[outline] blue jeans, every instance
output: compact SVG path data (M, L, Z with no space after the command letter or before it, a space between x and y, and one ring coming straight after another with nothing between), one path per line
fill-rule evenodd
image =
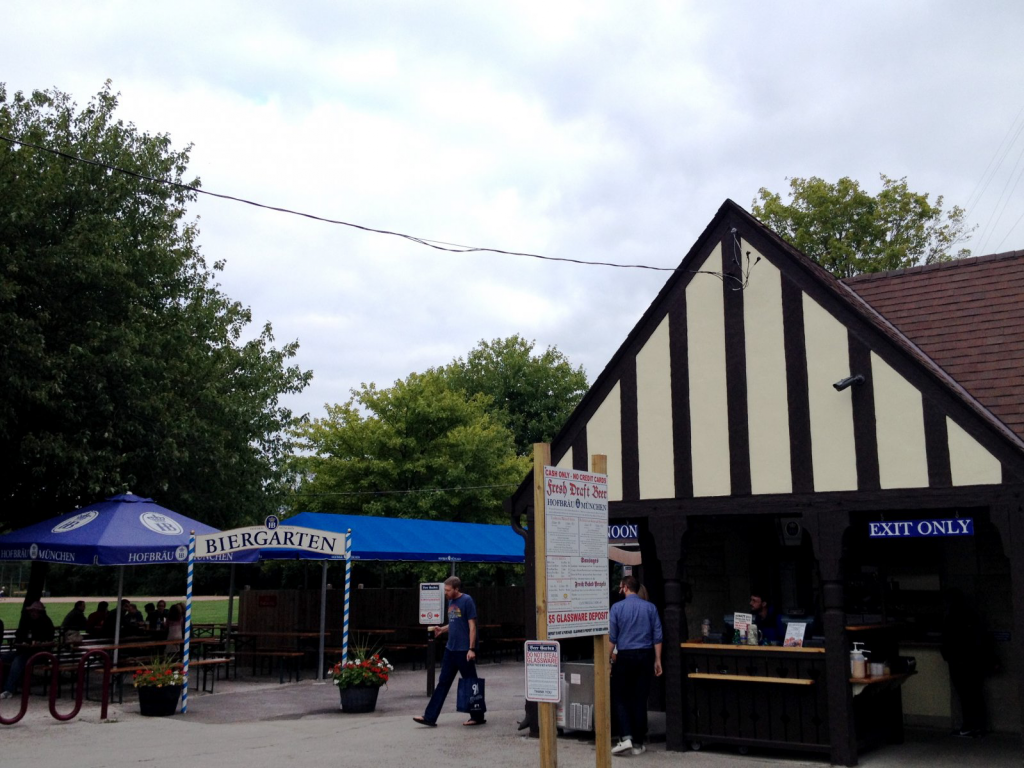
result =
M464 678L469 677L473 678L477 677L475 663L467 660L467 651L453 651L446 648L443 657L440 671L434 692L428 704L423 717L429 722L436 722L455 678L457 672ZM475 712L470 714L471 719L478 721L484 721L484 713Z

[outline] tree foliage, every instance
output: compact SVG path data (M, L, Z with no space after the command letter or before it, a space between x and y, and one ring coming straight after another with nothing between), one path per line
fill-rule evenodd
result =
M971 251L963 248L953 252L957 245L968 240L972 231L965 223L966 212L957 205L944 214L942 195L930 204L928 195L910 191L905 177L897 180L881 174L882 190L874 197L865 192L857 181L844 177L832 184L818 177L790 179L789 203L778 194L762 187L752 206L753 214L803 253L840 278L867 272L885 271L969 256Z
M452 385L470 395L482 394L489 398L489 407L513 433L519 455L531 454L532 443L550 441L565 423L589 386L582 366L574 368L566 356L555 347L550 347L540 354L534 354L534 343L514 334L506 339L482 340L464 359L458 358L441 370Z
M221 292L215 278L223 264L208 265L197 246L197 226L184 218L200 182L186 180L188 149L174 150L168 135L151 135L115 117L117 98L108 84L81 109L59 90L9 95L0 84L0 134L172 183L168 185L65 158L26 146L0 141L0 376L0 461L4 502L0 526L18 527L127 490L154 498L164 505L219 527L256 518L275 508L293 414L278 402L281 394L302 391L312 375L288 363L297 352L297 342L274 348L271 325L249 334L250 311Z
M327 407L327 416L299 426L295 433L305 454L294 459L296 469L302 478L295 499L298 508L313 511L476 522L502 522L501 502L528 471L527 460L516 455L512 435L488 409L485 396L468 396L452 387L441 372L434 370L421 374L415 373L384 390L364 383L346 403Z

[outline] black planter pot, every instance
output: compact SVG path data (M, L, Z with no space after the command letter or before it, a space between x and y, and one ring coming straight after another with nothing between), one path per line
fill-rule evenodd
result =
M380 688L376 686L356 686L340 689L341 707L344 713L367 713L375 711L378 696Z
M178 703L182 689L182 685L173 685L169 686L149 686L137 688L140 707L140 713L144 716L158 717L174 715L177 710Z

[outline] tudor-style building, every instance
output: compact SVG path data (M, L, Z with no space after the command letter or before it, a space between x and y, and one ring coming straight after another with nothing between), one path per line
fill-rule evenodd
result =
M829 754L833 763L853 765L870 728L901 736L899 681L871 686L850 683L849 644L862 638L881 655L917 656L922 663L905 690L924 690L924 704L902 707L910 723L950 720L949 687L938 651L941 591L953 586L971 598L992 638L999 669L985 684L1000 701L993 727L1020 731L1024 714L1024 306L1024 252L838 281L733 203L726 201L552 442L552 459L557 465L586 470L591 454L607 455L611 518L640 524L644 579L663 615L667 744L674 751L703 740L814 749ZM701 664L726 668L738 651L710 660L681 644L700 633L701 619L744 609L752 582L764 583L779 608L803 610L825 649L778 673L808 680L807 685L719 685ZM868 539L869 522L972 518L974 537L882 541ZM515 521L532 518L532 480L528 477L507 505ZM769 668L784 653L768 650Z

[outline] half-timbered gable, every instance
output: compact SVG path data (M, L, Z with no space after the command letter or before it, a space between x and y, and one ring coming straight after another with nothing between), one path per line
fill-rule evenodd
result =
M858 295L780 240L736 205L727 201L604 371L552 447L556 464L584 468L590 454L608 455L610 496L615 501L919 488L1000 484L1005 475L1024 475L1024 443L924 353ZM833 385L852 376L857 380L839 392Z

